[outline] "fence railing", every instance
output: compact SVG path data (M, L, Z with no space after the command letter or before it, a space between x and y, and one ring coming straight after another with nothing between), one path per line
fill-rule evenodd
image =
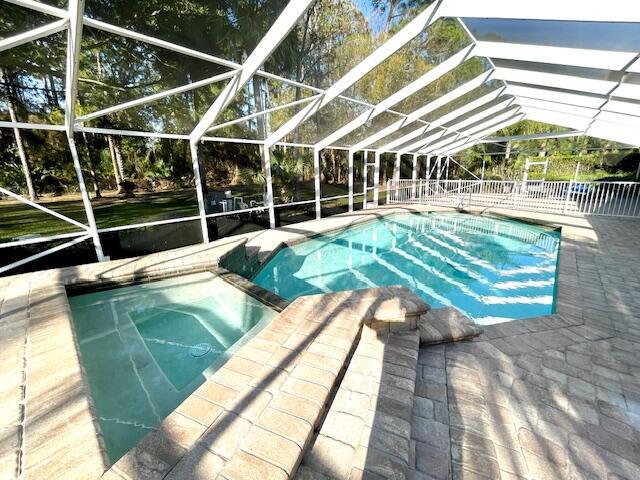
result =
M629 217L640 217L640 182L585 182L563 181L534 181L520 182L516 181L470 180L403 180L389 181L387 203L414 203L440 205L458 207L471 206L538 211L571 215L595 215Z

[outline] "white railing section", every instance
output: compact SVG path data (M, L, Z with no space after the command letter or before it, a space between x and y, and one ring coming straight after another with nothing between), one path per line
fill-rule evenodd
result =
M396 181L388 181L387 203L413 203L449 206L459 208L469 206L537 211L570 215L593 215L627 217L640 217L640 182L585 182L563 181L534 181L520 182L516 181L446 180L403 179Z

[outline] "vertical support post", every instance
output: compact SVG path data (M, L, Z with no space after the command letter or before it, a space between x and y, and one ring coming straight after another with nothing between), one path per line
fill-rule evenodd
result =
M543 174L542 181L544 182L546 179L546 175L548 171L549 159L549 157L545 155L545 162L543 168Z
M411 193L412 199L415 199L416 195L416 184L418 173L418 168L417 170L418 162L418 154L414 153L413 155L412 162L412 184Z
M262 151L265 174L267 192L266 193L265 203L268 209L270 229L276 228L276 224L274 203L273 186L270 156L270 148L265 145L263 145Z
M445 179L448 183L449 177L450 159L450 157L447 157L446 159L445 166L446 170L445 175Z
M320 153L319 149L313 148L314 172L314 179L315 197L315 201L316 219L321 219L321 193L320 170Z
M350 149L348 152L348 195L349 193L348 202L348 211L353 213L354 195L354 151Z
M364 169L363 174L364 193L363 204L363 209L367 209L368 189L368 169L369 171L368 162L368 158L369 152L363 150L363 165Z
M387 182L387 189L386 204L389 204L391 199L391 179L388 179ZM399 200L398 195L398 191L396 187L395 196L396 194L395 201L397 201Z
M194 172L194 176L200 220L203 240L204 243L209 243L209 237L207 225L205 202L202 182L200 165L198 155L198 142L194 143L190 142L190 148L192 160L192 167Z
M442 157L438 155L437 157L436 172L436 188L440 188L440 182L442 170L441 167L442 163L441 161Z
M412 180L417 180L418 172L418 165L419 155L415 152L412 156Z
M375 158L374 169L374 190L373 203L377 206L379 203L379 188L380 170L380 166L381 152L376 149L374 157Z
M571 180L568 185L563 211L563 214L566 214L568 209L570 199L573 186L574 182L575 181Z
M574 183L578 181L578 177L580 168L580 161L578 161L574 175L574 180L573 178Z
M101 262L107 260L104 254L101 243L94 215L89 197L86 188L79 160L79 156L77 150L74 137L72 135L67 138L73 162L74 169L76 174L81 195L83 204L89 225L97 258Z
M427 155L427 159L426 168L425 178L426 180L430 180L431 178L431 155Z
M397 183L398 183L401 177L401 173L400 173L402 158L402 154L398 153L396 153L395 173L394 178L393 180Z
M486 155L483 155L482 171L481 172L480 186L479 193L482 194L483 192L484 185L485 171L486 159Z
M80 161L74 138L75 129L74 125L77 88L77 77L79 66L83 24L84 6L84 0L70 0L68 9L70 14L67 36L66 69L65 96L65 130L80 191L82 200L94 245L98 261L105 261L106 257L104 255L91 203L89 198L81 169Z

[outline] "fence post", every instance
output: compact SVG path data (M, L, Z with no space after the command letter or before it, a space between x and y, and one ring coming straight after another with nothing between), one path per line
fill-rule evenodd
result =
M563 214L566 214L567 212L570 199L571 192L573 184L573 180L569 181L569 182L563 210Z

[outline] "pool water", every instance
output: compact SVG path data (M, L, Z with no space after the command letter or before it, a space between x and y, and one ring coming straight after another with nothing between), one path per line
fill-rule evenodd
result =
M479 324L489 324L553 313L557 262L560 234L555 230L521 222L464 214L399 214L352 227L334 234L318 236L302 243L279 250L254 276L255 283L289 300L302 295L404 284L433 307L454 306Z
M79 345L93 400L110 459L114 463L146 434L152 430L207 378L247 333L258 329L277 315L275 311L210 273L206 272L73 297L69 299Z

